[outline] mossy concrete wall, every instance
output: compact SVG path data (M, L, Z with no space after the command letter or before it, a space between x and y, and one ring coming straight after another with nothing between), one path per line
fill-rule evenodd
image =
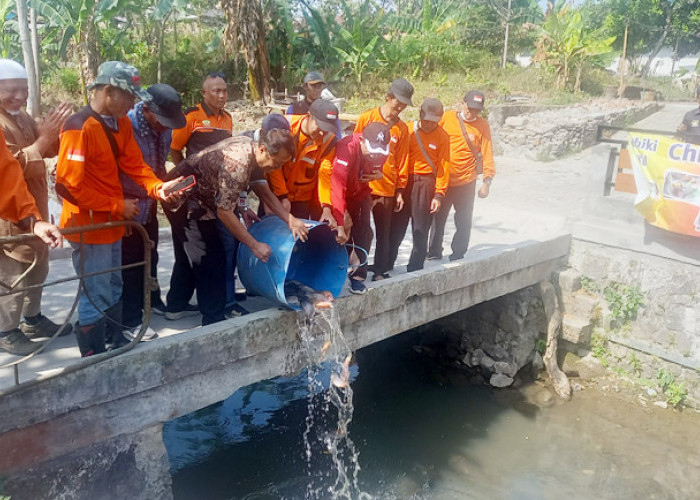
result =
M700 408L700 261L687 258L675 259L583 240L573 239L569 263L570 268L560 280L562 296L567 297L564 301L564 338L575 344L588 346L593 335L593 344L602 343L600 350L611 368L641 383L656 379L661 369L672 372L676 385L683 384L687 392L686 404ZM642 294L634 318L615 317L611 300L605 298L604 289L612 283L619 283L628 288L615 301L632 299L633 290Z

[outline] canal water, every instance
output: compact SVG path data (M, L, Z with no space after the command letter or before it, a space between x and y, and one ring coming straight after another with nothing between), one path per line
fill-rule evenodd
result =
M355 352L356 365L351 366L354 413L348 429L359 456L359 489L376 499L696 499L700 490L700 418L691 411L679 413L654 407L645 408L630 395L614 392L615 387L590 387L576 393L570 403L557 402L542 384L536 382L514 390L495 390L473 383L473 378L433 357L417 332L409 332ZM295 377L274 379L243 388L222 402L167 423L164 427L164 440L170 456L174 499L305 499L312 483L319 498L331 498L326 492L338 477L329 451L317 450L308 465L304 442L308 413L308 381L306 372ZM338 432L333 408L317 424L317 432ZM330 380L330 365L320 369L319 380Z

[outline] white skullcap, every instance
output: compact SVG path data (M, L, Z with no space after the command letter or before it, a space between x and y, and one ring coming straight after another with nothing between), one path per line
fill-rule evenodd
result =
M7 59L0 59L0 80L19 79L28 79L28 75L24 67L19 63L13 60Z

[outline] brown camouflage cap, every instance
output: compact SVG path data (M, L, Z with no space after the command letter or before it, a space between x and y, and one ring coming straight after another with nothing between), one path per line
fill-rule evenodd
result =
M143 101L148 102L152 100L152 96L141 88L141 78L138 69L121 61L108 61L101 64L98 69L98 73L93 83L88 86L89 90L100 84L104 85L108 85L120 88L139 98Z

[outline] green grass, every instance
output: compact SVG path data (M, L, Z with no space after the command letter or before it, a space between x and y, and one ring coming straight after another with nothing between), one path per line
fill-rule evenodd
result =
M548 70L534 67L524 68L509 65L507 68L479 67L464 73L435 73L414 78L407 76L415 88L414 99L414 106L405 110L402 116L405 120L413 120L418 118L418 109L422 100L428 97L437 97L449 109L460 103L466 90L476 89L484 91L487 97L487 106L504 103L514 96L529 97L529 103L548 105L565 105L580 102L593 97L601 97L605 86L616 86L620 83L617 76L601 70L591 70L583 75L582 90L577 93L555 89L555 76ZM369 74L364 79L361 88L357 88L354 83L348 80L335 85L333 91L347 98L345 109L348 113L359 113L381 104L390 81L387 77ZM665 100L684 99L692 99L692 91L679 89L674 85L669 77L651 77L646 79L630 78L624 82L628 85L633 85L660 91Z
M446 108L452 109L461 102L466 91L476 89L484 91L487 97L487 106L505 102L511 96L529 96L535 102L550 98L554 84L554 77L545 71L534 68L509 67L505 69L491 68L478 68L467 73L437 73L416 79L409 78L415 89L413 100L415 106L407 109L401 116L406 120L418 119L418 109L422 101L427 97L434 97L440 99ZM381 104L391 81L379 79L370 75L359 89L346 82L338 85L336 91L348 99L345 109L348 113L359 113ZM575 94L574 101L583 99ZM564 101L565 97L558 97L559 101Z

